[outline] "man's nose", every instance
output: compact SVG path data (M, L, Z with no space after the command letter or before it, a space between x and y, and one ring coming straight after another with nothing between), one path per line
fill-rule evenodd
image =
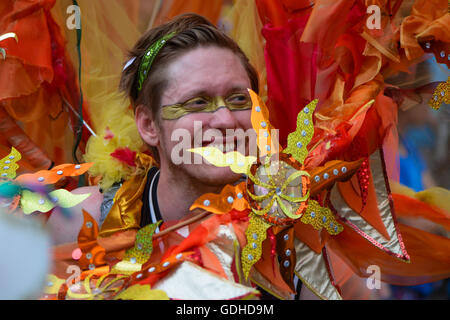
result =
M225 107L221 107L213 113L213 116L210 122L210 127L220 129L235 129L236 127L236 120L232 112L228 108L224 106Z

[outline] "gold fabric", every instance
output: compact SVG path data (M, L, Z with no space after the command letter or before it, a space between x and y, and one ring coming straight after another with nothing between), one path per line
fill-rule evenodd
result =
M140 223L142 203L142 197L147 181L147 173L153 162L152 158L144 154L141 153L136 155L136 164L141 168L141 173L134 176L129 180L124 182L121 188L117 192L114 198L114 203L103 224L102 224L99 236L104 237L108 236L120 231L124 231L130 229L140 229Z
M370 156L370 166L372 173L374 187L376 191L377 204L382 221L391 239L387 239L350 207L341 196L337 185L335 185L331 191L330 199L339 216L348 221L345 223L351 227L369 241L378 247L388 252L392 253L397 257L403 259L407 256L406 251L404 251L403 244L399 238L393 215L389 201L388 192L386 188L384 172L381 161L380 152L377 151Z
M337 290L333 285L330 279L331 275L329 275L324 257L322 252L318 254L313 251L304 243L295 238L295 250L297 257L297 262L295 268L295 273L303 283L305 285L318 296L322 299L327 300L327 299L334 300L342 300L342 298Z

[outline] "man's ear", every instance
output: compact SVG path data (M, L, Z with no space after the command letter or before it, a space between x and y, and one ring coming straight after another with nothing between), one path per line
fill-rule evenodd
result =
M139 132L141 137L144 141L146 143L151 146L156 147L159 143L159 135L160 137L159 129L150 109L143 105L137 105L135 112L135 121Z

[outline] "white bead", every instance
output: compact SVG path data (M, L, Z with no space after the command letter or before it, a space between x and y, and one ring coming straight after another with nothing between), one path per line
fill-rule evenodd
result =
M256 106L255 108L256 112L260 112L261 110L260 106Z
M288 258L291 254L291 250L287 249L285 252L285 254Z
M170 264L170 262L166 261L168 262L163 263L163 267L165 268L169 266Z
M227 164L233 164L234 160L233 158L228 158L227 160Z
M90 270L94 270L95 269L95 265L93 264L89 264L89 268Z
M7 166L3 167L4 170L8 170L9 168L9 166Z
M141 273L137 275L136 278L138 279L142 277L142 274Z
M10 160L6 160L5 163L6 164L10 164L12 162Z
M253 256L250 254L247 256L248 260L253 260Z
M149 50L149 53L148 51L146 55L149 56L150 56L151 52Z
M344 174L345 173L347 172L347 168L345 166L341 168L341 170Z
M62 175L64 173L62 172L64 171L61 170L57 171L58 176L59 175Z
M306 114L309 113L309 109L310 108L306 107L303 109Z
M210 154L211 153L207 150L205 150L203 154L204 154L204 156L208 157Z
M208 200L204 200L203 204L206 206L209 206L210 205L210 201Z
M91 253L87 253L86 256L87 259L91 259L92 258L92 254Z
M442 92L440 93L443 98L445 96L445 92L444 91L440 91Z
M263 134L265 138L266 136L266 139L269 135L267 131L266 130Z
M266 148L267 151L270 151L271 149L269 145L267 145Z
M48 287L52 287L53 286L53 282L49 281L47 284Z
M266 122L262 121L264 122L261 122L261 125L264 129L267 125Z
M283 238L284 238L285 241L289 240L289 235L287 234L285 234Z
M45 200L41 198L41 200L40 198L38 202L41 206L42 205L45 203Z
M91 221L89 221L86 223L86 227L88 228L92 228L93 225Z
M443 59L445 57L445 53L446 52L442 51L441 50L440 55Z
M257 245L254 241L252 244L252 248L255 249L257 248Z
M241 167L242 167L246 164L242 162L238 162L238 166Z
M315 212L311 212L310 215L313 219L315 216Z
M303 146L301 142L297 142L297 147L300 148Z
M232 202L233 204L234 199L230 196L227 198L227 202L231 204Z
M334 169L333 172L334 175L338 175L339 171L336 169Z
M142 243L138 243L137 245L137 249L140 250L142 250L143 246Z
M289 268L290 262L287 260L285 260L283 264L283 266L287 268L288 266Z
M243 198L243 194L242 193L238 193L237 196L239 199Z
M429 42L428 41L425 45L425 46L428 50L431 46Z
M258 239L258 235L255 233L252 234L253 239L257 240Z
M43 177L39 177L37 180L40 182L43 182L44 180L44 178Z
M148 269L149 270L147 271L151 273L155 271L155 267L152 267Z
M80 169L81 167L81 165L75 165L75 169Z
M324 179L328 179L329 177L330 176L326 173L323 175Z
M307 119L305 119L304 122L305 125L309 125L309 120Z
M181 254L183 253L180 253L176 255L176 259L179 260L181 259L183 255Z
M13 156L9 156L9 159L13 160L15 157Z
M319 182L320 180L320 178L317 174L314 178L316 182Z
M2 177L6 177L7 175L7 173L2 173L1 175Z
M135 264L137 260L136 259L135 257L131 257L130 260L131 263L134 264Z
M301 134L304 138L307 134L305 130L302 130Z

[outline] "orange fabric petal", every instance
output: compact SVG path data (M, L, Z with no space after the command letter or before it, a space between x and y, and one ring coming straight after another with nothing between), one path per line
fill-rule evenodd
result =
M50 170L42 170L35 173L29 174L24 174L16 178L15 181L22 183L29 183L46 185L47 184L54 184L62 178L66 176L78 176L85 173L94 163L86 163L81 165L69 164L65 164L57 166Z
M230 185L226 185L222 190L220 194L208 193L203 195L198 198L190 208L191 211L197 208L201 208L207 211L218 214L224 214L229 212L234 209L240 211L248 209L249 207L247 200L244 198L246 185L245 186L245 181L235 186ZM230 203L229 199L233 200Z

